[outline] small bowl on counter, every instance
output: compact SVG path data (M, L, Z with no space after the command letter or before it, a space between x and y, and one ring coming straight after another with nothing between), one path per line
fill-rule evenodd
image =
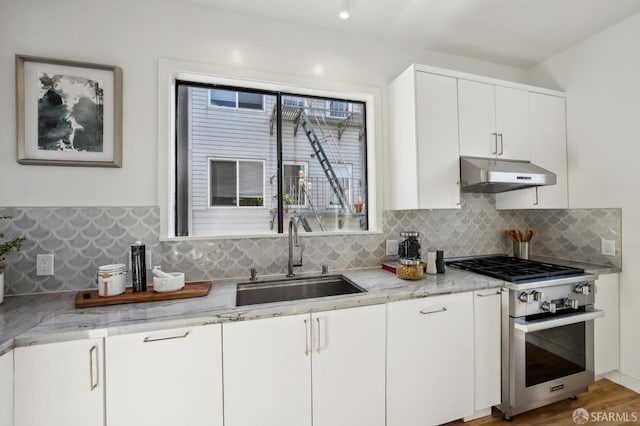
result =
M184 287L185 283L185 274L181 272L169 272L165 274L169 275L171 276L166 278L162 277L153 277L153 290L156 292L171 292L180 290Z

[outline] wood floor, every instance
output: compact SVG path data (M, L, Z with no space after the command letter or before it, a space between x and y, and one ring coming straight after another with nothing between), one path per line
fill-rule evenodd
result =
M572 416L574 411L579 408L586 409L590 414L590 419L585 425L640 425L640 395L628 389L606 379L601 379L589 387L589 392L578 395L578 401L565 400L515 416L511 423L504 421L500 412L494 408L492 415L481 418L465 423L461 421L447 423L447 426L464 424L465 426L488 425L496 425L507 426L511 425L534 426L547 426L556 425L576 426Z

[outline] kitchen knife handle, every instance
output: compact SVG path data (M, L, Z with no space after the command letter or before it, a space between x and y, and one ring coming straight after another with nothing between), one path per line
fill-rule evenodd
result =
M98 347L95 345L90 348L89 353L89 357L90 361L89 365L90 371L90 391L93 391L98 385L98 380L94 380L94 368L96 371L98 366L97 351ZM95 379L97 379L99 375L97 370ZM94 358L96 359L95 364L95 369L94 366Z

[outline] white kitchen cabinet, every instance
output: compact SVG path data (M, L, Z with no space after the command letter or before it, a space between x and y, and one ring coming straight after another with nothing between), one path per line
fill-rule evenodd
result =
M387 307L387 426L419 426L440 424L470 415L474 412L474 377L473 292L467 292L389 303Z
M104 384L103 339L99 338L14 348L14 366L15 394L14 417L15 426L63 425L68 426L104 426Z
M146 425L151 426L173 426L181 424L193 426L223 426L221 324L214 324L194 327L114 336L106 338L106 411L107 425L112 426Z
M0 426L13 426L14 381L13 378L14 374L13 369L13 351L10 351L0 356Z
M568 208L567 152L566 147L566 122L565 99L561 97L531 92L529 96L531 137L531 162L556 174L556 184L542 187L525 189L496 194L496 209L547 209Z
M492 157L505 159L530 160L529 110L528 92L524 90L490 84L463 79L458 79L459 140L459 151L461 156L483 157L487 158Z
M594 374L599 375L619 369L620 343L619 300L619 277L617 273L609 274L600 275L596 283L597 288L596 301L594 307L605 312L605 316L594 321Z
M455 78L419 71L413 65L390 84L390 107L391 141L389 156L391 163L391 184L390 209L398 210L407 209L439 209L460 208L457 87Z
M384 305L371 306L323 312L312 314L312 323L314 340L312 358L313 426L385 426L385 321L386 309Z
M488 289L474 292L474 350L475 354L474 371L475 387L474 408L477 412L501 403L501 289Z
M312 425L312 411L314 426L355 426L384 425L384 380L385 310L383 305L325 312L223 324L225 426L250 426L258 424L285 426Z

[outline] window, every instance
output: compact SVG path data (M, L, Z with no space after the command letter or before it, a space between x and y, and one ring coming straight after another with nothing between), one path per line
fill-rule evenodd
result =
M209 161L209 169L210 207L264 207L264 163L260 161L250 160L238 160L216 159L211 158Z
M263 110L263 95L258 93L242 92L223 89L212 89L209 91L210 95L210 105L222 107L246 109Z
M346 118L348 114L352 108L351 103L343 101L333 100L328 102L328 116L334 118Z
M305 191L308 185L308 162L289 162L285 161L283 168L283 200L285 205L304 207L307 205L307 196L305 195Z
M293 92L274 91L179 81L176 85L175 165L173 224L176 236L209 236L248 235L286 233L287 223L292 216L303 220L305 227L300 232L368 231L368 211L355 213L352 200L367 194L367 140L365 128L365 102L304 95ZM348 122L324 120L327 105L331 102L354 114Z

